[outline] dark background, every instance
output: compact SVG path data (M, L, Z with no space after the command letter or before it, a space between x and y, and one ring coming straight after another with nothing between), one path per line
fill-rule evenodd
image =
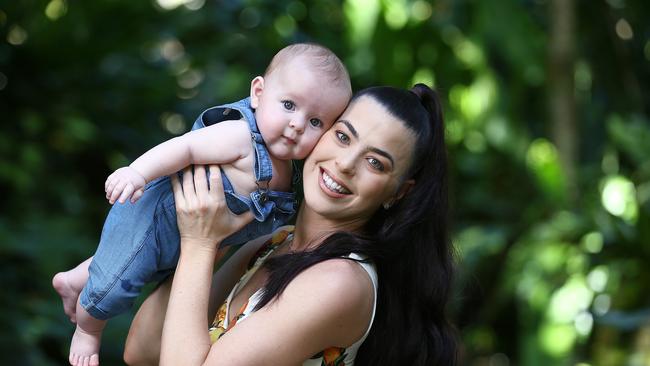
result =
M170 0L142 1L0 0L0 231L0 364L64 365L72 329L50 284L53 273L69 268L93 253L108 206L102 186L107 175L159 142L187 131L195 117L205 108L247 96L250 79L263 72L272 55L284 45L298 41L317 41L333 49L348 66L355 89L380 84L408 87L417 81L435 85L444 98L452 173L453 235L458 251L459 273L451 313L463 336L463 365L650 365L650 125L648 121L650 62L650 2L639 0L548 0L454 1L370 0L256 1ZM119 364L131 313L112 320L105 334L101 356L104 365Z

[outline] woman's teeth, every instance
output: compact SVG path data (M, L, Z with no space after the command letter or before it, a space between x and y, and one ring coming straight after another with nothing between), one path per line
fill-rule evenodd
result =
M322 175L326 186L331 190L335 192L343 194L347 194L351 193L350 191L338 184L329 176L328 176L324 171Z

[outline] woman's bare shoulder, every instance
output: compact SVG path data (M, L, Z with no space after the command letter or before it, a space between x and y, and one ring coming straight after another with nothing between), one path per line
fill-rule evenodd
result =
M289 304L285 303L289 309L304 308L309 313L308 317L314 321L320 323L320 329L329 334L332 340L336 339L339 345L347 346L357 341L365 332L372 316L375 293L372 281L367 273L360 264L352 260L343 258L337 258L324 261L314 265L301 273L288 285L282 296Z
M301 281L297 283L317 284L320 289L327 293L349 293L351 301L357 298L365 298L372 295L374 292L372 281L364 268L359 263L354 260L345 258L333 258L318 263L312 266L296 277L294 281Z

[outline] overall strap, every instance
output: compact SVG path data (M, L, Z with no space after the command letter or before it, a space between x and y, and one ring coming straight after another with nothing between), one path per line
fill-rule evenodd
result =
M259 189L264 190L268 189L268 184L272 177L272 162L263 138L261 134L252 108L250 102L250 98L246 98L238 102L241 106L240 110L248 123L251 135L253 145L256 156L254 168L256 181L258 184ZM258 183L265 183L261 185Z
M227 120L245 120L248 124L255 154L254 171L256 181L260 190L264 191L268 190L268 184L272 177L272 168L271 159L262 136L259 130L253 110L250 103L250 98L246 98L239 101L210 108L201 113L193 125L192 130L198 129L218 123Z

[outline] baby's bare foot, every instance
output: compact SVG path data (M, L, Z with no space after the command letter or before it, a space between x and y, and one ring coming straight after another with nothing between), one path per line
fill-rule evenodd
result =
M79 294L81 289L75 289L69 280L68 276L68 272L59 272L54 276L52 280L52 284L54 288L60 296L63 304L64 312L70 319L71 323L76 323L76 305Z
M69 358L70 365L85 366L99 366L99 350L102 331L96 332L90 332L84 331L81 327L77 326L71 342Z

